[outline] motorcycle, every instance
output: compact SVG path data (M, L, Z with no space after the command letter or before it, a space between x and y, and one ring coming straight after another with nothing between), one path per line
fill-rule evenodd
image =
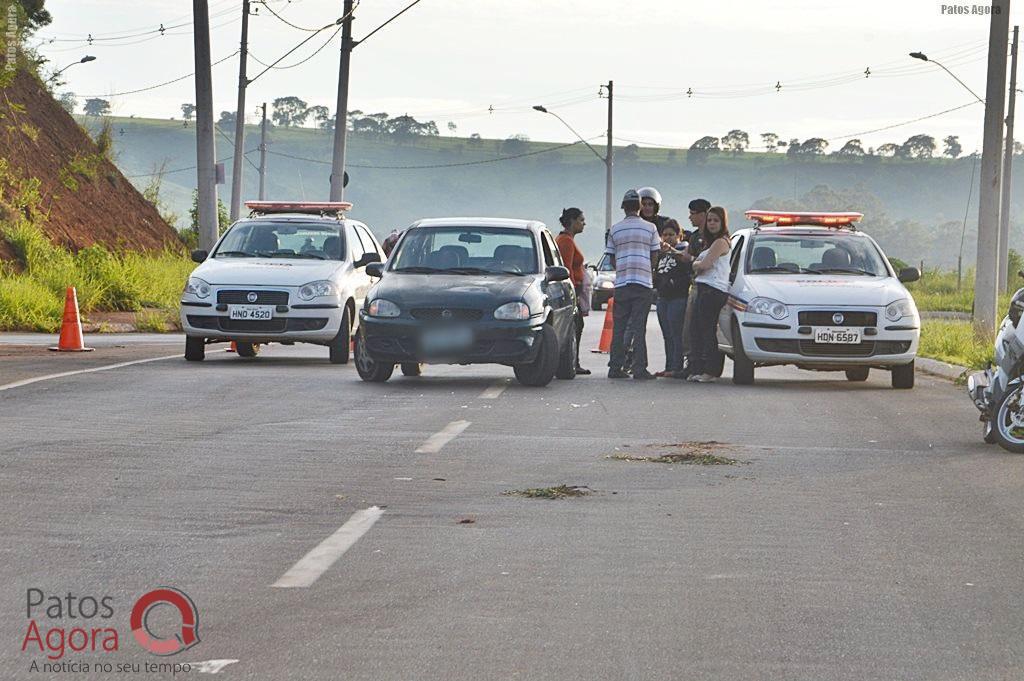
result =
M983 425L983 440L989 444L998 443L1003 449L1015 453L1024 453L1024 325L1020 322L1024 309L1024 288L1020 288L1012 297L1008 313L1001 323L995 341L995 365L969 376L967 382L967 392L981 413L980 420ZM1024 279L1024 270L1018 274Z

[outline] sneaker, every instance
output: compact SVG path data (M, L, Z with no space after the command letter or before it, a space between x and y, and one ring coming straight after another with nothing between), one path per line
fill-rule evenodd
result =
M688 382L696 383L701 381L699 381L700 376L698 375L691 375L684 379Z
M704 383L712 383L716 381L716 377L706 373L695 376L695 382Z
M663 378L671 376L673 372L666 370L663 371L655 372L654 376L657 378Z
M575 371L576 375L580 375L585 376L592 374L591 370L582 367L576 366Z
M610 379L617 379L628 378L628 374L620 369L609 369L607 376Z
M653 374L652 374L645 370L645 371L638 373L634 373L633 378L635 380L652 380L658 378Z

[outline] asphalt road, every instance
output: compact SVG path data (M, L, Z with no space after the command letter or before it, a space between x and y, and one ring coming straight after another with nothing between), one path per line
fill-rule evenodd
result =
M428 367L425 377L364 385L351 366L329 366L323 348L272 346L253 362L218 352L199 365L171 359L48 380L0 391L0 678L118 678L117 673L29 673L30 664L46 660L37 648L24 652L27 590L111 597L121 638L117 653L67 653L61 660L96 663L203 662L227 679L748 679L951 680L1020 679L1024 674L1022 559L1024 460L982 443L975 410L959 387L920 374L914 391L894 391L881 371L862 384L786 368L759 370L756 387L605 379L602 356L586 353L584 361L596 374L537 390L518 387L505 367ZM138 595L163 584L186 592L199 612L199 645L172 657L152 657L131 640L127 614ZM740 461L734 465L687 465L616 460L693 451L686 443L710 442L699 450ZM505 491L564 485L588 487L588 496L555 500L508 496ZM162 605L148 620L155 635L168 636L178 620ZM30 366L41 375L104 359L99 351L52 369L34 355ZM653 360L662 357L653 315L648 338ZM0 362L0 385L23 379L6 364ZM589 323L583 347L595 346L599 314ZM142 673L119 678L172 678L172 673Z

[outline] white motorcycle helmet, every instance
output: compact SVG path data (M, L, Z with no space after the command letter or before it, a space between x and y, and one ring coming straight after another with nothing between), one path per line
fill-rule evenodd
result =
M655 213L657 214L660 210L662 203L662 197L659 191L653 187L644 187L638 190L641 201L645 198L649 198L653 200L656 205Z

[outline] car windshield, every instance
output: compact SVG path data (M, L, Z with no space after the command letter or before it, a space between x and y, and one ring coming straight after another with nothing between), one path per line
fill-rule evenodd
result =
M430 273L443 272L453 274L532 274L538 272L538 260L534 237L531 231L523 229L491 227L447 226L443 227L422 227L412 229L400 243L397 252L392 254L390 271L410 273Z
M342 260L345 252L343 238L339 224L321 223L278 222L266 220L236 222L212 256L216 258L236 258L253 257L293 259Z
M597 272L615 272L616 268L612 264L610 256L606 255L602 256L602 257L597 266Z
M870 239L860 234L836 231L822 234L755 234L752 238L746 261L746 273L781 275L795 274L869 276L889 276L889 271L880 252Z

